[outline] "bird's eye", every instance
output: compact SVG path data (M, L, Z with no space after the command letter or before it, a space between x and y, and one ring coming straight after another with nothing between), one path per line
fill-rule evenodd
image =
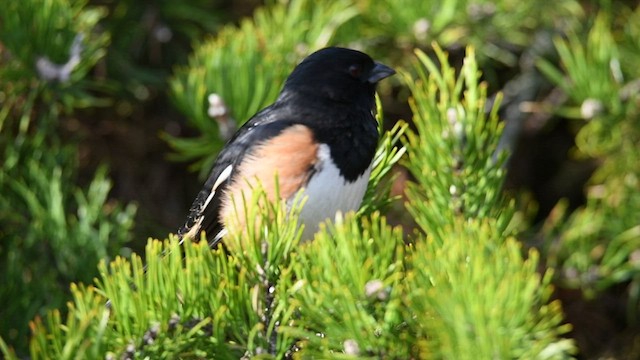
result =
M362 73L362 69L360 65L354 64L349 67L349 73L352 77L357 78L359 78L360 77Z

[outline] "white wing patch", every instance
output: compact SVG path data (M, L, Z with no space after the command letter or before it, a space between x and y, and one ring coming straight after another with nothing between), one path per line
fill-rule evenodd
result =
M200 213L203 213L212 200L215 196L217 188L225 181L229 178L231 174L233 169L233 165L228 165L221 173L216 180L214 184L210 193L205 201L200 208ZM204 215L200 215L197 219L195 223L183 237L180 242L182 244L184 237L188 237L192 239L196 239L200 235L202 223L204 219Z
M217 188L221 185L220 184L227 180L231 174L233 167L232 165L228 165L221 173L214 184L211 191L210 195L208 196L201 209L201 211L204 211L209 204L211 200L212 200L216 193Z
M302 240L311 240L318 229L320 223L328 219L333 220L337 212L345 213L359 208L365 193L371 171L370 167L358 178L354 182L349 182L341 176L339 170L331 158L329 146L322 143L318 149L318 156L317 171L303 190L303 194L308 197L305 204L300 213L300 221L305 225Z

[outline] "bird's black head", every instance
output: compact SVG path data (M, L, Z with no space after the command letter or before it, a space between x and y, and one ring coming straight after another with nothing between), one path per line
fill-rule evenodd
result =
M358 51L344 48L331 47L322 49L308 56L296 67L286 81L283 93L296 93L306 96L312 96L318 99L326 99L334 102L350 104L360 104L373 107L375 89L377 82L396 73L392 68L373 61L368 55Z

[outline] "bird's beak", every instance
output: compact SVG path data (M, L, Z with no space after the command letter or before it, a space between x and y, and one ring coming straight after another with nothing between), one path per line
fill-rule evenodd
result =
M394 69L383 64L375 62L375 66L371 71L369 76L367 79L368 83L374 84L385 78L386 78L396 73Z

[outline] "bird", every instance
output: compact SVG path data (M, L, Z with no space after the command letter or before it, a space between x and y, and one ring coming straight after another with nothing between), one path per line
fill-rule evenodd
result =
M218 155L207 180L190 208L185 224L177 232L182 242L186 237L198 241L203 230L210 246L215 247L226 235L225 218L239 215L233 201L260 182L270 201L275 201L277 187L280 198L290 202L300 191L306 199L299 216L299 222L304 224L302 240L311 240L323 221L334 218L337 213L357 210L360 206L366 190L379 137L375 111L375 93L378 82L394 74L393 68L373 60L369 55L356 50L338 47L327 47L310 54L298 64L287 78L275 102L255 114L229 139Z

